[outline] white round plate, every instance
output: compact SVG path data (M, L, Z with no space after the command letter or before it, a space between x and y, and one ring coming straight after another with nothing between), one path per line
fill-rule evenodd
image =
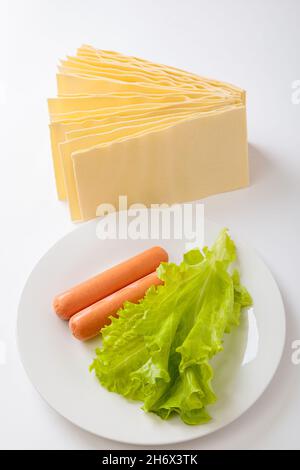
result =
M38 263L30 275L22 294L19 306L17 331L19 351L25 369L31 381L41 395L56 411L76 425L99 436L126 443L141 445L159 445L172 444L200 437L223 427L243 414L262 394L271 380L280 361L285 339L285 314L280 292L269 270L255 252L231 234L237 246L239 267L242 281L251 293L254 301L253 307L242 313L241 325L226 336L224 351L214 358L215 377L213 383L218 399L217 403L209 408L212 419L208 424L196 426L185 425L176 417L165 422L155 415L143 413L138 402L131 402L101 387L94 375L87 370L94 356L94 351L100 342L99 338L83 344L71 336L67 323L59 319L52 311L52 300L54 295L87 278L151 246L160 244L166 248L172 261L179 262L185 249L185 242L181 240L100 240L96 235L96 221L91 221L74 230L55 244ZM204 238L209 246L216 238L220 227L206 220Z

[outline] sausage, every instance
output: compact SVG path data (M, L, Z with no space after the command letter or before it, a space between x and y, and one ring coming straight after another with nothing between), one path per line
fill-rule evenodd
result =
M157 246L149 249L99 274L79 284L63 293L56 296L53 301L53 306L54 310L59 317L65 320L69 320L74 314L117 291L137 280L155 271L161 262L168 261L168 253L162 248Z
M104 326L110 323L110 317L111 315L115 316L118 311L123 305L125 301L128 301L136 303L143 298L146 292L150 286L163 284L163 281L160 280L155 272L153 272L103 299L88 307L72 316L69 322L69 327L75 337L82 341L90 339L97 335Z

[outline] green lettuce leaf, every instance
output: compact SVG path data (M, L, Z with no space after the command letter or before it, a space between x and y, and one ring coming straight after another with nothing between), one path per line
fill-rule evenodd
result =
M200 424L209 421L210 417L206 410L206 406L215 402L216 398L212 386L213 370L209 362L212 357L223 349L223 333L229 333L232 327L239 324L241 309L252 304L251 296L241 284L237 270L231 272L229 268L236 258L236 251L234 243L224 228L210 250L206 246L202 252L198 249L194 249L185 254L181 264L162 263L157 270L159 278L164 281L164 285L150 288L143 299L137 304L127 302L119 312L119 318L112 318L111 324L102 330L103 342L102 348L96 350L96 357L89 369L94 370L101 384L110 391L120 394L130 399L141 401L145 411L155 413L163 419L167 419L172 415L177 413L186 424Z

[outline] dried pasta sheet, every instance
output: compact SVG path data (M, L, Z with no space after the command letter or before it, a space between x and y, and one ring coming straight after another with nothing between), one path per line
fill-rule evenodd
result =
M57 77L57 97L48 100L51 143L58 198L67 201L72 221L82 221L96 217L97 207L104 202L118 206L119 195L126 195L129 203L142 203L148 206L152 204L184 202L201 199L210 195L245 187L248 183L248 164L245 91L227 83L202 77L179 69L110 51L104 51L85 45L78 49L76 54L60 61Z

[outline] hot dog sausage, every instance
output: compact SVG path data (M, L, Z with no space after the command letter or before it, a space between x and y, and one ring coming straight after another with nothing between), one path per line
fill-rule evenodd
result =
M69 322L69 326L74 336L80 340L87 340L97 335L103 327L103 326L111 322L109 318L112 315L116 315L117 311L121 308L125 301L130 301L136 303L143 298L146 292L151 285L159 285L163 283L157 276L156 271L146 276L88 307L72 316Z
M168 261L168 253L162 248L157 246L149 249L99 274L79 284L54 298L53 307L58 316L66 320L70 319L74 314L130 284L156 270L160 263L164 261Z

